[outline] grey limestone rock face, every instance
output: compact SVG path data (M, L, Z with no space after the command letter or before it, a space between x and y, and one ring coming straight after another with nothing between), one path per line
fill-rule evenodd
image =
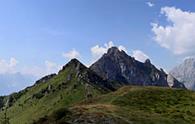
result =
M177 87L184 88L185 90L185 85L184 84L180 82L170 74L168 74L167 81L170 87L173 88L179 88Z
M170 72L175 78L181 82L183 82L185 84L186 88L193 90L195 90L195 58L187 58L189 59L184 60L184 62L172 69Z
M119 82L123 85L131 85L150 86L156 86L169 87L168 83L167 78L168 75L161 69L160 70L156 68L153 64L152 65L149 59L148 59L143 63L136 60L132 57L128 55L123 51L119 50L117 47L113 47L109 49L107 53L103 55L100 59L91 66L90 69L97 73L100 76L104 79L111 81L114 81Z

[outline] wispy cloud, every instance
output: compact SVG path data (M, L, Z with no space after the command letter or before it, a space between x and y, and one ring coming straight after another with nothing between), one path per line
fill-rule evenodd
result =
M15 73L15 71L16 73L15 68L18 63L18 59L17 61L16 58L12 57L8 60L2 59L0 59L0 74L5 73Z
M92 58L92 62L90 63L92 63L98 59L105 53L106 53L108 49L116 45L111 41L110 41L108 42L101 46L102 45L96 45L92 47L91 47L90 51L91 49ZM118 50L122 50L127 52L127 49L122 45L121 45L116 46L120 49Z
M111 41L109 41L109 42L104 44L103 46L97 45L96 45L92 47L91 48L91 52L93 57L97 58L101 57L104 53L106 53L108 49L116 45ZM118 49L121 50L128 52L127 51L127 50L124 46L120 45L116 47L120 48Z
M71 59L75 58L79 58L80 56L80 54L77 50L73 49L71 51L65 52L62 54L63 57L70 60Z
M145 62L146 59L149 59L149 56L144 53L143 51L139 50L133 50L132 53L132 57L133 57L137 60L143 62Z
M91 46L91 51L92 55L94 58L98 58L102 56L103 54L107 52L107 50L113 46L114 46L114 44L111 40L110 42L104 44L104 46L96 45L92 47Z
M146 4L150 7L156 6L155 5L155 4L151 2L146 2Z
M38 78L42 78L40 77L53 73L57 73L60 69L62 66L54 62L46 60L44 63L44 66L37 66L35 65L30 67L26 66L22 68L20 72L25 75L32 75Z

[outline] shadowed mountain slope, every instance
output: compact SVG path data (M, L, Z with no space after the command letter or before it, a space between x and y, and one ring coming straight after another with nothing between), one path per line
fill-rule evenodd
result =
M136 60L132 57L127 55L125 52L120 50L116 47L113 47L109 49L107 53L103 55L100 59L91 66L90 69L97 73L101 77L110 81L116 81L121 83L121 86L127 85L131 85L150 86L157 86L168 87L169 83L173 83L177 82L175 78L174 78L173 82L168 82L167 80L167 76L168 76L162 69L158 70L155 66L151 64L150 60L148 59L143 63ZM182 85L173 85L171 86L175 86L178 88L185 88L185 86L181 84Z

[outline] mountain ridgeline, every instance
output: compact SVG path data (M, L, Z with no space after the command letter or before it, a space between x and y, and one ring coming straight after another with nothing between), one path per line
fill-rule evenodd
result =
M92 66L88 68L76 59L73 59L68 63L56 74L52 74L44 77L39 80L32 86L28 87L20 92L5 96L0 97L0 123L7 124L8 122L12 124L103 124L123 124L136 123L140 124L159 123L163 124L183 122L184 123L193 122L195 113L195 93L186 90L184 85L177 80L171 75L166 73L161 69L157 69L148 59L143 63L136 60L122 51L115 47L113 47L96 62ZM180 114L181 110L184 114ZM151 119L147 119L150 115Z
M156 86L169 87L169 84L172 84L171 87L176 88L185 88L185 86L174 78L171 79L173 80L168 80L168 75L163 70L163 69L158 70L155 66L151 64L150 60L148 59L143 63L136 60L132 57L127 55L124 51L120 51L117 47L113 47L109 49L107 53L91 66L90 69L97 73L100 76L104 79L111 81L116 81L122 85L130 85L149 86Z

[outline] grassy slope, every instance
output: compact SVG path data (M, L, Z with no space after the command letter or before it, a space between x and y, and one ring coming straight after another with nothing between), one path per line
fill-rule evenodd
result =
M76 72L73 68L75 67L68 67L63 71L58 74L58 75L51 79L46 83L41 83L30 88L9 108L7 113L10 120L11 124L27 124L31 123L35 120L49 114L58 109L62 107L67 107L74 104L75 103L84 99L86 99L86 82L79 80L76 77ZM87 87L91 89L90 91L93 96L97 96L103 92L94 87L90 85ZM43 91L48 89L49 86L51 90L47 93ZM67 81L68 77L71 73L71 80ZM0 115L2 118L4 111L0 111Z
M62 111L61 114L56 120L56 115L60 115L57 112L37 122L37 124L43 123L48 124L52 123L57 120L58 123L63 122L67 122L74 123L72 122L83 123L86 121L100 123L104 123L107 121L106 118L113 124L123 124L127 123L140 124L178 124L176 123L183 124L191 124L195 123L195 93L191 91L176 89L163 88L155 87L123 87L117 91L106 95L103 95L89 101L84 101L81 103L67 109L66 110L63 115ZM63 109L60 110L63 111Z

